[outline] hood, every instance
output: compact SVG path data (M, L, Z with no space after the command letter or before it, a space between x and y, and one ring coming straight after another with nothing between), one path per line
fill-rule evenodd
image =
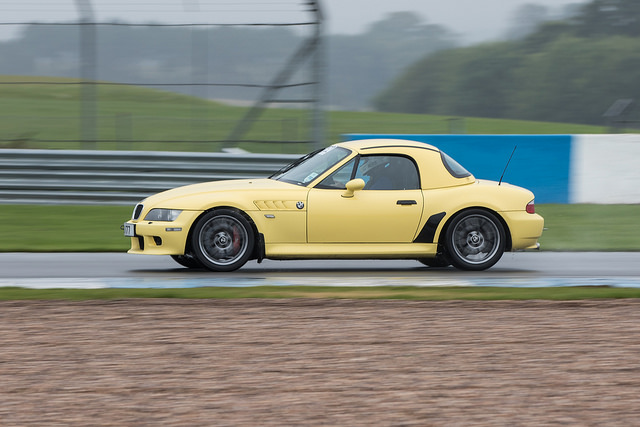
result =
M300 189L301 187L289 183L263 178L259 179L242 179L234 180L214 181L188 185L164 191L148 197L142 202L146 205L152 205L157 206L160 204L167 205L164 207L170 207L187 199L192 199L201 196L205 198L210 198L211 193L221 194L226 193L236 193L250 191L255 191L257 192L264 191L294 189Z

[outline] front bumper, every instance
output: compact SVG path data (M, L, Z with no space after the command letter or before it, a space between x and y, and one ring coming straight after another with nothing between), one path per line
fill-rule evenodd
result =
M175 221L168 222L160 221L131 220L126 223L135 225L135 236L131 237L131 248L127 253L154 255L184 255L190 228L202 211L183 211Z

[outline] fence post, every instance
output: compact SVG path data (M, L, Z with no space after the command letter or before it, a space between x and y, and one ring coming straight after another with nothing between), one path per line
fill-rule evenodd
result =
M80 112L81 124L81 139L83 143L84 149L95 149L97 137L97 108L96 65L97 50L96 41L96 29L93 10L90 0L76 0L76 4L80 15L80 37L81 73L82 87Z

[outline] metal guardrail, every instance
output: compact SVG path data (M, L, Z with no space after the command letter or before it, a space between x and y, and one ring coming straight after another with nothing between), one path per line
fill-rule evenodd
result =
M0 204L55 204L128 205L133 204L152 194L182 185L217 180L266 177L301 156L298 155L170 152L53 150L0 149Z

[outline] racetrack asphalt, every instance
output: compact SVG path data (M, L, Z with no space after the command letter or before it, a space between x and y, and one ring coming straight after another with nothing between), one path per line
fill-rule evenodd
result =
M0 286L15 286L33 288L176 288L211 286L229 286L238 287L270 285L373 286L391 285L414 286L497 286L520 287L591 286L640 287L640 252L509 252L491 269L481 272L466 272L451 268L430 268L411 260L340 260L278 261L266 260L259 264L253 260L236 272L214 273L203 270L192 270L181 267L168 256L147 256L122 253L0 253Z

